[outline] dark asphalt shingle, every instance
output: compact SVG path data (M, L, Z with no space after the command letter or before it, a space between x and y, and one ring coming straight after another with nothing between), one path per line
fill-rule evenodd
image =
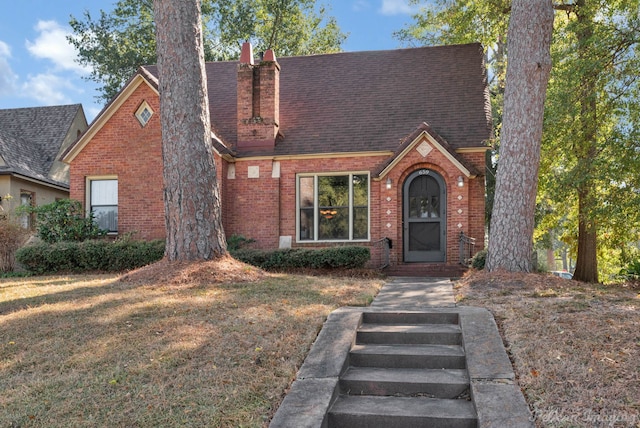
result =
M277 58L281 67L280 80L280 131L284 136L268 154L281 155L375 151L395 151L408 135L425 122L454 149L482 146L491 136L491 117L482 47L478 44L468 44L380 51L353 52L295 57ZM237 61L207 63L208 89L212 125L215 131L228 146L234 147L237 139L236 124ZM157 66L146 66L145 70L157 77ZM241 156L267 153L245 153L236 153Z
M39 180L56 184L62 184L49 179L48 176L56 156L78 112L82 108L80 104L69 105L8 109L0 109L0 154L6 165L0 168L0 172L21 174Z

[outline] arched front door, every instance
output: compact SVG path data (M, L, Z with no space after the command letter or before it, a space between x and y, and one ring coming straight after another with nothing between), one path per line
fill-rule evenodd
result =
M421 169L412 173L406 180L403 187L404 262L442 262L446 260L446 188L443 178L437 173L428 169Z

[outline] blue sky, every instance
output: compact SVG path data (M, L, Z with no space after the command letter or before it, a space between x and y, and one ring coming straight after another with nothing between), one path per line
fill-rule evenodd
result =
M70 30L68 23L70 16L81 17L85 9L97 18L99 10L111 11L116 0L21 0L3 3L0 18L0 109L37 106L82 103L89 122L103 107L94 100L97 93L95 83L82 79L89 73L75 62L75 52L65 39ZM408 6L408 0L323 0L319 1L331 7L331 15L336 17L341 29L350 35L342 48L347 51L394 49L401 46L392 36L393 32L400 29L411 21L412 6Z

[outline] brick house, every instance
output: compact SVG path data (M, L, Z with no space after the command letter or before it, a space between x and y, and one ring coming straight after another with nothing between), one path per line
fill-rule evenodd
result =
M393 267L423 262L442 267L458 265L460 232L484 243L484 190L485 154L491 135L491 114L483 52L479 44L317 55L276 59L273 51L266 51L260 61L254 59L250 44L244 43L240 61L206 63L213 143L223 207L223 223L227 237L236 234L255 239L257 248L308 247L349 244L371 246L373 265L386 263L387 258L381 242L391 242L388 261ZM115 234L134 232L144 240L165 237L157 67L148 65L140 70L104 109L77 143L68 149L62 159L71 165L70 193L96 215L101 225Z

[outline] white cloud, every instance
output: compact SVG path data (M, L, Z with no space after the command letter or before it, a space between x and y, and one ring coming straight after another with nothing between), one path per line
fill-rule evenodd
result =
M11 57L11 49L9 45L4 42L0 40L0 58L6 58Z
M14 93L16 88L18 77L13 71L9 62L11 55L11 49L9 45L2 41L0 41L0 96L5 96Z
M68 104L74 102L64 92L69 90L78 92L70 81L55 74L40 74L36 75L29 75L27 80L22 86L23 95L36 100L40 103L46 105L55 105Z
M35 29L39 34L34 43L26 40L26 47L32 55L38 58L48 59L52 61L58 69L65 70L70 70L80 74L86 74L88 70L84 67L75 62L77 55L75 48L69 43L66 37L71 34L69 29L60 25L55 21L38 21Z
M379 12L384 15L396 15L405 14L410 15L416 13L419 9L419 5L409 5L409 0L383 0Z

